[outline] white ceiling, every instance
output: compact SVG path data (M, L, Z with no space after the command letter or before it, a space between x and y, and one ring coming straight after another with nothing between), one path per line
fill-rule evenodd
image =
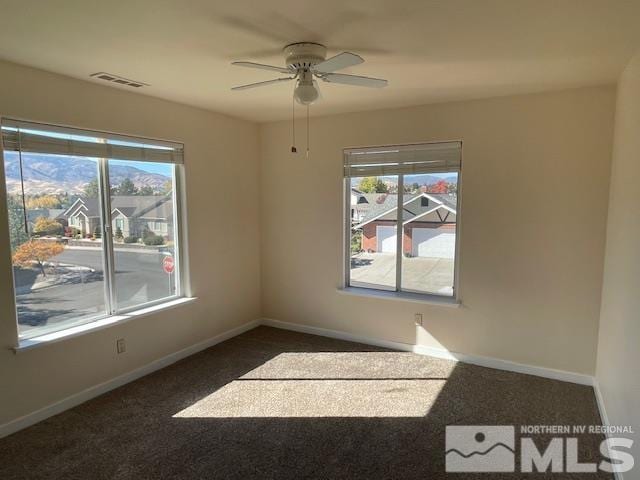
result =
M341 85L320 84L324 98L310 109L317 115L558 89L614 82L630 57L640 46L640 0L272 0L266 1L216 0L0 0L0 58L87 80L91 73L105 71L152 85L141 90L119 87L257 121L284 119L290 115L293 84L283 83L249 91L231 92L229 87L273 78L279 74L230 66L231 60L245 60L282 65L280 50L285 44L301 41L324 42L332 55L345 49L362 55L367 62L343 72L387 78L391 84L385 89L367 89Z

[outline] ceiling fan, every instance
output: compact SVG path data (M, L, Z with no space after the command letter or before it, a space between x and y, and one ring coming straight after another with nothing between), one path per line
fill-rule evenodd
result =
M260 82L235 87L231 90L242 90L295 80L294 98L302 105L310 105L318 99L320 94L316 78L328 83L335 83L356 86L379 88L387 86L387 80L362 76L334 73L339 70L363 63L363 58L350 52L343 52L325 60L327 50L325 46L317 43L307 42L300 42L285 46L283 50L286 66L282 67L243 61L232 62L233 65L266 70L287 74L288 76Z

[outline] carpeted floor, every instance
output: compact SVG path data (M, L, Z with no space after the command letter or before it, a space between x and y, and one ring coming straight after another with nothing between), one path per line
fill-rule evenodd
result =
M593 390L588 387L325 338L265 327L259 327L0 441L0 479L309 479L435 479L446 478L515 479L519 474L445 474L445 425L516 425L553 425L600 425ZM600 436L586 434L579 439L579 460L584 462L597 459ZM526 478L613 478L602 474L529 474ZM536 442L550 437L536 436Z

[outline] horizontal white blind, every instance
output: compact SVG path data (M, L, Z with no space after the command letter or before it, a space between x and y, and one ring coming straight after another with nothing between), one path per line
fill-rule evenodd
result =
M177 143L143 139L132 137L28 122L2 119L2 131L3 147L5 151L21 151L25 153L35 153L126 160L181 164L184 160L183 145Z
M462 142L446 142L387 147L359 148L348 149L344 150L344 177L375 176L406 174L416 174L442 172L452 172L459 171L461 167L461 158Z

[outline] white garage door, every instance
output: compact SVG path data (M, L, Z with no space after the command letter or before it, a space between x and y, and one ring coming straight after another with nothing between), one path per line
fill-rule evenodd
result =
M376 228L377 246L377 251L385 253L396 253L396 226L380 226L379 224Z
M442 258L453 259L455 254L455 233L440 229L428 228L416 228L412 230L413 255L423 257Z

